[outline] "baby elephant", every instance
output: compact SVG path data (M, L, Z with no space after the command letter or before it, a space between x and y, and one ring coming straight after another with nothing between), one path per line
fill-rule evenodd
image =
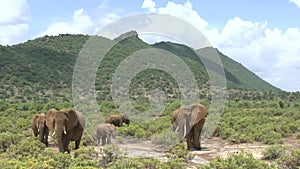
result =
M100 140L101 138L102 146L106 144L107 142L107 144L111 144L111 139L112 137L115 138L116 129L114 125L112 124L104 123L102 123L98 125L96 131L94 138L97 145L100 145Z

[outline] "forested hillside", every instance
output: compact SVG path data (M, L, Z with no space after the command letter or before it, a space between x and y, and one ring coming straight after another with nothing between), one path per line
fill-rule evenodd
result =
M71 98L71 93L72 75L75 63L81 49L90 36L65 34L67 35L47 36L28 41L21 44L10 46L0 46L0 86L0 99L15 102L34 100L55 101L62 100L69 101ZM169 42L162 42L152 45L147 44L141 40L136 36L132 36L124 39L112 48L104 58L99 67L97 74L96 80L97 100L111 100L110 87L112 75L117 67L124 58L136 51L148 48L157 48L166 50L180 57L190 68L195 77L203 95L207 95L208 89L209 88L207 71L196 53L200 55L201 59L206 59L210 57L202 55L204 50L212 50L212 48L200 49L195 51L186 46ZM219 52L219 55L223 63L227 82L228 89L237 89L241 90L265 92L274 91L280 91L280 90L264 81L240 64ZM130 93L132 98L136 98L143 99L145 94L148 91L159 88L166 92L170 98L178 98L179 94L178 87L174 79L168 74L159 70L149 69L139 73L133 80L131 84Z

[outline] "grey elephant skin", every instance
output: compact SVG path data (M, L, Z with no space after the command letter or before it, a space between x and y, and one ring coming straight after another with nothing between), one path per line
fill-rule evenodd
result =
M118 127L121 127L123 124L124 123L128 125L130 125L130 120L125 116L121 114L114 114L107 116L107 117L105 121L105 123L108 123L113 124Z
M101 141L101 145L104 146L106 144L111 144L112 137L113 138L115 138L116 129L114 125L112 124L106 123L102 123L97 126L94 138L97 145L100 145L100 139Z
M200 136L203 126L205 122L205 117L207 116L208 112L207 108L201 104L193 104L191 105L183 106L173 112L171 119L171 121L173 125L173 129L174 131L178 131L178 137L181 142L184 138L186 138L187 146L189 150L193 149L200 150L201 148L200 140Z
M34 135L35 136L39 138L39 140L47 146L48 146L48 141L49 129L46 125L46 115L44 114L36 114L35 116L34 114L33 120L32 118L31 124Z
M76 111L72 109L63 109L61 110L51 109L47 112L46 119L46 124L49 128L50 129L54 131L53 135L56 134L57 136L57 141L59 149L59 152L66 152L70 153L69 145L70 141L75 141L75 149L78 149L81 141L84 129L85 121L85 117L81 113Z

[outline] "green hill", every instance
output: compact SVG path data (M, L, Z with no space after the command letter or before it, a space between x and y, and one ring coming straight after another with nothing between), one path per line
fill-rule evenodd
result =
M10 46L0 46L0 100L5 100L15 102L24 102L32 100L56 101L61 100L71 100L72 73L78 56L85 43L90 37L86 35L72 35L67 34L56 36L47 36L28 41L21 44ZM136 36L132 36L124 39L109 51L102 61L97 73L95 86L98 100L111 100L111 88L110 90L112 76L118 65L129 55L142 49L151 48L157 48L166 50L178 56L189 66L195 77L203 95L206 95L208 91L208 76L206 70L197 54L201 55L201 59L209 59L208 52L213 48L200 49L195 51L184 45L167 42L162 42L152 45L145 43ZM160 70L150 69L141 72L132 80L130 88L130 97L134 99L145 99L149 91L159 88L167 93L169 98L177 98L180 94L178 86L175 80L168 74ZM223 63L227 82L228 89L263 91L280 91L279 89L269 84L245 68L245 67L219 52L220 57Z

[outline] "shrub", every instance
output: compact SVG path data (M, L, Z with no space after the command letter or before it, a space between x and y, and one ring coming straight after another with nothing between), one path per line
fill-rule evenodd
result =
M255 159L251 153L248 153L242 152L240 153L231 155L227 158L224 158L218 157L211 161L206 165L200 165L196 168L201 169L210 169L214 168L221 169L264 169L271 169L275 167L270 165L262 161L258 160Z
M132 136L138 138L146 138L150 136L151 136L151 132L147 130L146 130L139 125L135 123L131 123L130 126L127 127L125 126L117 128L117 132L121 133L128 136Z
M7 150L7 154L8 156L13 158L22 157L32 156L33 157L38 157L39 153L43 150L44 150L46 146L35 138L33 137L28 137L30 138L25 138L18 143L19 144L14 144L10 146Z
M262 153L264 157L263 158L263 159L270 160L274 160L280 157L284 154L286 147L281 145L273 145L271 146L266 148Z
M262 158L269 160L275 160L276 164L282 168L295 169L300 167L300 150L289 148L285 146L279 145L274 145L265 149L263 152L264 157Z
M234 144L244 143L248 143L253 141L251 137L251 135L247 135L238 133L234 133L230 138L229 136L229 141Z
M114 162L117 160L121 159L122 157L126 155L126 153L120 151L120 148L115 144L107 144L101 149L100 150L100 154L102 157L101 161L100 159L100 164L102 167L106 167L109 163Z
M2 152L6 152L7 149L12 145L19 143L21 139L21 136L16 134L6 133L0 133L0 151Z
M171 148L179 143L179 141L177 137L177 133L172 131L172 129L168 129L170 130L166 130L168 131L163 133L163 134L155 136L152 138L152 142L155 144L158 144L165 148Z
M300 150L294 149L289 149L282 154L284 155L281 155L277 160L276 158L276 162L281 168L292 169L299 169L300 167Z
M274 131L269 131L271 132L267 132L263 135L263 139L266 144L276 144L283 143L283 142L281 134Z
M184 162L188 162L192 160L194 157L194 155L188 150L187 149L186 144L182 143L180 143L178 144L172 148L171 148L169 152L166 153L166 156L170 159L178 159Z
M119 160L114 162L114 163L109 164L109 168L112 169L121 169L138 168L136 169L148 168L155 169L159 167L160 162L154 159L151 159L154 161L148 161L147 159L139 158L123 158Z

